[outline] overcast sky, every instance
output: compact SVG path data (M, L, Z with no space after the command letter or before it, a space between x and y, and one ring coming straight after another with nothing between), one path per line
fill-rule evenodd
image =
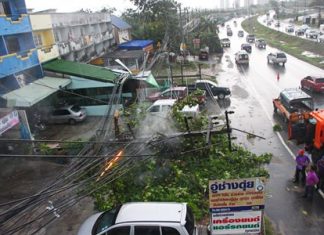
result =
M36 11L43 10L51 8L52 9L56 9L60 12L71 12L79 10L82 8L96 10L100 9L105 6L108 7L115 7L117 10L117 16L126 9L134 6L129 0L50 0L52 1L46 0L25 0L26 2L27 8L32 8ZM183 7L215 9L218 5L220 0L177 0L177 2L181 3ZM234 0L225 0L231 2Z

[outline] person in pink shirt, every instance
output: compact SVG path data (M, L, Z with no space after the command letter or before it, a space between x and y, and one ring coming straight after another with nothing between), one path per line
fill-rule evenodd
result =
M314 189L315 189L315 185L317 185L319 181L319 179L316 173L316 166L312 165L311 165L306 177L306 181L305 190L303 197L306 198L309 196L311 198L313 197Z

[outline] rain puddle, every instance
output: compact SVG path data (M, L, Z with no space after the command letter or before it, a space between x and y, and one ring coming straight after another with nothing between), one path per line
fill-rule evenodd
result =
M319 58L323 56L316 54L312 52L306 51L305 51L301 54L303 55L310 58Z

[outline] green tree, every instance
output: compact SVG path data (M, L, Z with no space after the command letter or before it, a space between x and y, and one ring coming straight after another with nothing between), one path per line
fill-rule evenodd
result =
M186 202L193 208L196 218L200 219L208 215L208 184L209 180L218 179L228 179L269 176L267 171L263 166L270 162L271 154L256 155L240 147L236 146L236 151L232 152L227 148L228 144L226 134L219 135L212 135L210 148L206 148L206 143L205 136L201 136L189 138L173 139L161 139L158 145L153 144L151 150L154 152L159 151L158 156L152 158L148 161L142 162L137 158L133 165L137 163L137 167L133 168L121 177L106 185L98 192L93 194L98 210L107 210L121 203L132 201L165 201ZM182 131L186 129L184 118L179 110L186 104L192 105L196 102L191 95L188 98L176 104L172 110L172 116L177 128ZM203 113L199 118L189 121L191 130L201 130L207 128L207 118Z

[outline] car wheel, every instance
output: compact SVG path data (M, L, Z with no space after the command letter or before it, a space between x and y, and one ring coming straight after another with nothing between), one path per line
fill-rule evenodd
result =
M226 96L222 93L221 92L218 96L219 99L224 99L225 97Z
M69 124L71 125L75 125L76 124L76 120L74 119L69 119Z
M285 67L285 63L282 63L282 66Z

